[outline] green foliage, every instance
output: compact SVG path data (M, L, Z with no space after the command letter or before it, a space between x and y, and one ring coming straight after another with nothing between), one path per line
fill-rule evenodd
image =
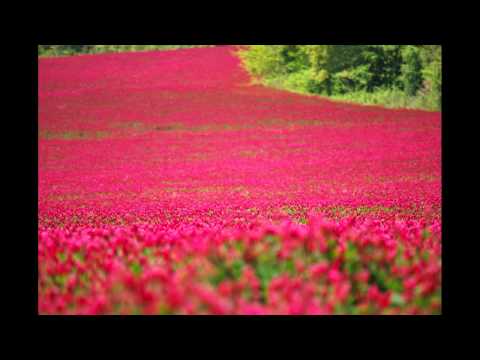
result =
M245 264L244 264L243 260L239 259L237 259L233 262L231 271L234 278L235 279L239 279L241 276L243 272L243 268Z
M403 50L403 58L404 58L402 66L402 78L404 85L405 92L409 96L415 96L417 92L420 88L423 82L422 75L422 65L420 59L419 50L414 46L406 46Z
M110 52L141 51L158 50L167 50L197 47L205 47L210 45L38 45L38 52L39 56L66 56L82 54L86 54Z
M348 92L350 93L332 95L331 97L335 100L372 105L379 105L391 108L423 109L430 110L439 110L439 103L433 101L430 96L421 96L420 93L413 97L407 95L404 91L397 88L389 89L384 89L380 88L373 92L362 91Z
M393 293L391 299L392 305L397 306L404 306L406 303L405 299L403 297L400 293Z
M340 99L370 104L378 104L394 107L406 107L436 110L440 109L441 99L441 46L437 45L252 45L239 53L244 65L253 75L269 85L298 92L325 95Z
M283 46L251 45L247 51L241 51L240 55L249 70L254 76L267 77L281 74L287 71L283 60L284 52Z
M242 259L236 259L231 265L227 265L224 261L216 261L217 270L215 274L209 279L211 284L217 286L225 280L238 280L242 275L245 264Z
M58 253L57 256L60 262L66 262L67 258L67 255L66 254L62 252L63 253Z
M135 276L140 276L143 270L142 266L141 264L137 262L133 262L130 266L130 269Z
M73 255L73 259L78 262L83 263L85 262L85 257L83 253L81 252L75 252Z
M439 108L441 107L442 77L442 61L441 46L437 45L425 45L421 53L423 68L424 87L431 105Z

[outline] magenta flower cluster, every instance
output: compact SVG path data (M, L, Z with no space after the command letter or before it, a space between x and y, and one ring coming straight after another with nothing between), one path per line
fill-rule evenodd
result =
M441 308L441 184L441 113L352 105L252 85L231 46L170 51L95 55L39 59L39 280L39 313L127 313L232 314L439 313Z

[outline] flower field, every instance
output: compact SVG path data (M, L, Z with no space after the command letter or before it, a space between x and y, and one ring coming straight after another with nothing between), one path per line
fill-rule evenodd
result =
M441 314L441 112L387 109L334 102L323 98L290 93L253 84L235 54L235 47L213 47L193 49L93 55L39 59L38 278L38 312L44 314Z

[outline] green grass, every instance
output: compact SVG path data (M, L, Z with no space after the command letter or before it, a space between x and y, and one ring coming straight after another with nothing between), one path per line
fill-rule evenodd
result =
M360 91L343 94L328 95L310 93L306 88L307 86L306 79L301 76L294 75L277 76L272 78L254 79L252 83L259 83L274 88L304 95L326 97L331 100L364 105L375 105L395 109L416 109L432 111L441 111L436 100L421 93L413 97L408 96L402 91L398 89L379 89L373 92Z
M427 96L419 95L412 97L406 95L403 91L395 89L394 90L388 89L382 89L371 93L363 92L355 92L342 95L334 95L329 98L342 101L370 105L380 105L389 108L396 108L419 109L434 111L438 111L440 110L433 99Z

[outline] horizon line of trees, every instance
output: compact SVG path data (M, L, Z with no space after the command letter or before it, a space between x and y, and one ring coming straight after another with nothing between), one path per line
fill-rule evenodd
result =
M139 51L156 50L163 50L209 46L207 45L38 45L38 56L67 56L81 54L90 54L108 52Z
M370 94L390 92L394 96L403 96L411 99L421 97L426 107L441 109L442 59L441 45L251 45L239 52L244 64L251 74L269 83L275 83L283 87L315 94L344 97L348 98L349 94Z

